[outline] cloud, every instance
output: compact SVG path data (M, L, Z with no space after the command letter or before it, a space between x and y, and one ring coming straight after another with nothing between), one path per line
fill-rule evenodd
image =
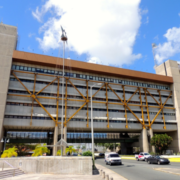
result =
M34 33L29 33L28 36L30 39L31 37L37 35Z
M177 14L180 16L180 13Z
M158 64L162 63L165 60L173 56L178 53L180 53L180 26L179 28L175 27L168 29L166 33L165 35L164 33L164 36L167 40L168 41L162 44L160 44L154 49L155 51L155 59L156 59Z
M144 15L148 13L148 9L143 9L140 11L142 15Z
M148 24L149 22L149 17L146 17L146 21L145 24Z
M68 42L70 50L74 51L80 55L86 53L90 62L98 63L100 62L106 65L113 65L117 64L120 66L123 64L130 64L134 61L142 57L142 54L133 54L133 49L141 22L141 11L139 8L140 0L112 0L114 1L108 0L97 0L99 1L91 0L86 1L82 0L65 0L48 0L41 8L37 7L35 11L31 14L41 23L44 15L49 12L53 12L47 21L40 27L39 32L43 34L43 38L37 37L35 38L39 43L40 48L47 52L50 49L56 49L63 45L62 43L58 43L60 36L60 24L64 27L67 33L68 37Z

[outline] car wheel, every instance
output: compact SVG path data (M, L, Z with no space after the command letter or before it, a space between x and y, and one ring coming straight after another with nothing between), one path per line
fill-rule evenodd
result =
M112 166L111 162L110 161L110 166Z
M119 164L120 165L122 165L121 161Z
M147 159L145 158L146 163L147 161Z
M158 163L159 166L161 164L159 160Z
M106 165L108 165L108 162L106 162Z
M151 164L150 160L149 162L148 160L148 164Z
M137 161L139 161L139 158L137 158Z

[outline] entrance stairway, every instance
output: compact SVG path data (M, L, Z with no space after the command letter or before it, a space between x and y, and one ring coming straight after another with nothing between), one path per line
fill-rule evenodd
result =
M13 166L6 161L3 161L2 168L1 170L0 168L0 179L8 178L21 175L25 174L23 171L18 168L13 167ZM9 169L8 167L7 169L7 165L11 167ZM6 168L3 167L5 167L6 165Z

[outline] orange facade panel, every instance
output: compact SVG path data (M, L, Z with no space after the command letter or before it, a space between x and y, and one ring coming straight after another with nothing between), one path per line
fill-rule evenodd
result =
M122 78L136 79L146 81L162 83L168 84L172 84L173 82L173 78L168 76L159 75L155 74L142 72L138 71L130 70L119 68L109 66L101 65L90 63L80 61L65 59L65 63L64 65L65 69L69 69L73 70L86 72L104 75L109 76L124 77ZM37 54L19 51L14 51L13 56L13 61L15 62L19 62L44 66L55 67L62 67L63 60L64 59L55 57Z

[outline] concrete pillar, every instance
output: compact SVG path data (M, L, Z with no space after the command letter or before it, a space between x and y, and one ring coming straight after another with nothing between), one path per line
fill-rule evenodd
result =
M153 131L151 127L149 131L150 135L150 140L153 136ZM152 152L155 153L155 146L151 146Z
M67 127L64 127L63 130L64 139L67 143ZM66 155L66 147L63 147L63 155Z
M55 126L54 131L53 145L56 145L58 140L58 126ZM53 147L53 156L56 156L57 154L57 146Z
M127 154L127 150L126 143L123 143L122 141L121 146L121 154Z
M16 48L17 36L17 27L6 25L2 23L0 23L0 140L2 139L3 135L3 125L5 108L6 104L7 94L10 76L10 74L12 63L12 58L13 52ZM2 150L3 142L2 144L0 141L0 153Z
M140 147L141 151L145 152L149 152L149 147L147 133L146 127L145 130L143 127L141 134Z

